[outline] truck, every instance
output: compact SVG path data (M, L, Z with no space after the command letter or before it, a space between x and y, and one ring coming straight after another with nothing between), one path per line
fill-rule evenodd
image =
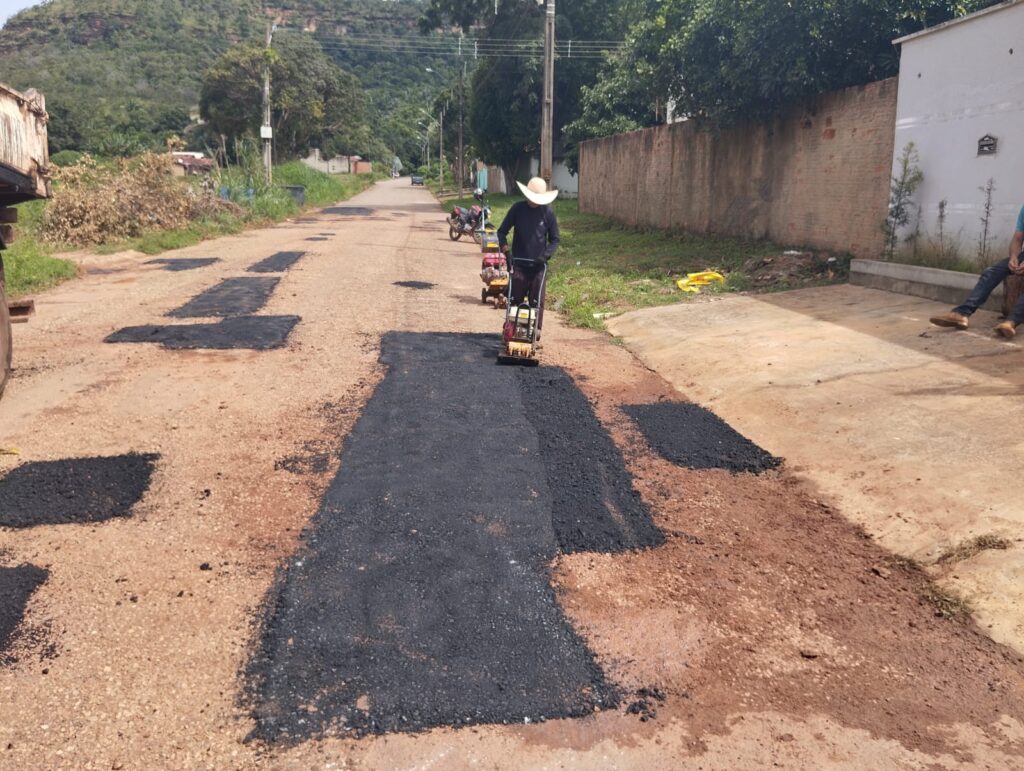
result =
M2 396L10 374L12 362L12 318L24 321L32 309L31 303L9 303L5 278L2 253L14 240L14 225L17 221L17 210L14 206L29 200L49 198L51 194L47 126L48 119L43 95L31 89L22 93L0 83L0 396Z

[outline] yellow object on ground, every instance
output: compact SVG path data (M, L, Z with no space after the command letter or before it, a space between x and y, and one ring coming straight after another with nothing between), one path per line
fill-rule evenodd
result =
M20 455L20 451L16 448L0 448L0 455L11 455L13 456Z
M699 293L700 287L715 283L724 284L726 280L723 275L715 271L705 271L701 272L688 274L686 278L680 279L676 282L679 289L686 293Z

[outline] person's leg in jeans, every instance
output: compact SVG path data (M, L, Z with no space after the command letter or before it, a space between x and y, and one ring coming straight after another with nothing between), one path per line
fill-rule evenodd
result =
M997 287L1011 274L1008 257L985 270L981 275L974 289L965 302L952 311L965 316L971 316L987 300L991 293Z
M963 303L955 308L949 313L931 318L931 322L935 325L967 329L967 319L984 304L994 289L1011 274L1008 257L987 269L982 273L974 289Z

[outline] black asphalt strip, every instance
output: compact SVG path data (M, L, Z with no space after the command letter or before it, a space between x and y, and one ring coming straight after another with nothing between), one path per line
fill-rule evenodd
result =
M0 526L14 528L76 523L91 523L130 516L133 506L142 498L149 486L158 455L127 454L122 456L72 459L28 463L15 468L0 479Z
M552 514L554 528L561 550L567 553L586 551L611 552L657 546L664 542L663 533L653 524L649 511L634 488L620 451L596 417L589 402L565 371L557 368L542 367L534 370L517 368L524 407L540 439L540 447L554 499Z
M322 214L327 214L347 216L368 216L375 213L375 209L364 207L344 206L338 207L330 207L322 210Z
M279 282L280 278L252 277L238 277L226 279L192 299L180 308L171 311L166 315L177 318L234 317L255 313L265 305Z
M5 654L14 638L15 633L24 615L27 604L35 590L45 582L48 577L48 572L42 568L27 564L16 567L0 567L0 654Z
M162 265L164 270L172 272L180 272L202 268L219 262L219 258L160 258L149 260L144 264Z
M322 735L358 735L488 723L519 723L585 715L617 704L619 696L563 614L549 582L549 563L559 552L558 517L571 521L565 539L574 550L590 545L614 550L657 542L661 537L640 508L618 453L569 377L557 369L523 371L495 366L496 336L390 333L383 338L381 361L389 369L348 438L340 468L295 557L283 568L268 600L261 638L246 673L256 726L253 737L269 741L291 742ZM578 449L601 470L569 480L577 468L552 455ZM612 496L618 516L610 516L606 496ZM600 534L591 540L582 536L590 527ZM548 479L573 491L550 489ZM541 423L557 424L539 432Z
M632 418L652 448L665 459L679 466L694 469L722 469L734 472L760 473L779 466L783 460L770 454L740 434L713 413L697 404L681 402L660 402L624 407L624 411Z
M246 271L254 273L270 273L283 272L292 268L306 253L302 251L281 251L249 267Z
M313 236L305 239L306 241L315 242L324 242L329 240L329 237L317 236Z
M421 281L400 281L396 282L392 285L404 288L418 290L425 290L434 288L436 285L433 283Z
M283 347L294 328L301 319L298 315L282 316L252 316L229 318L217 323L181 325L146 325L124 328L108 336L105 341L109 343L159 343L168 349L202 349L219 350L240 349L265 351Z

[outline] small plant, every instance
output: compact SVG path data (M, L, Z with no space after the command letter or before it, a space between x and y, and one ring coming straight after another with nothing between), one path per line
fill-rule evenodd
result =
M946 247L945 230L947 199L943 199L938 203L937 226L937 235L940 254L944 259L946 256Z
M991 550L1006 550L1012 546L1012 542L1005 538L992 534L983 534L970 539L946 550L937 560L935 564L954 564L969 559L982 551Z
M993 194L995 190L994 179L990 178L984 187L979 187L978 190L984 194L983 214L980 220L982 225L982 230L979 238L978 255L978 262L982 265L987 265L989 261L989 236L991 217L993 206Z
M886 258L890 260L894 259L900 230L908 224L913 196L923 180L923 173L918 166L919 158L914 142L910 142L904 147L898 163L898 171L891 181L888 215L883 227L886 238L885 251Z

